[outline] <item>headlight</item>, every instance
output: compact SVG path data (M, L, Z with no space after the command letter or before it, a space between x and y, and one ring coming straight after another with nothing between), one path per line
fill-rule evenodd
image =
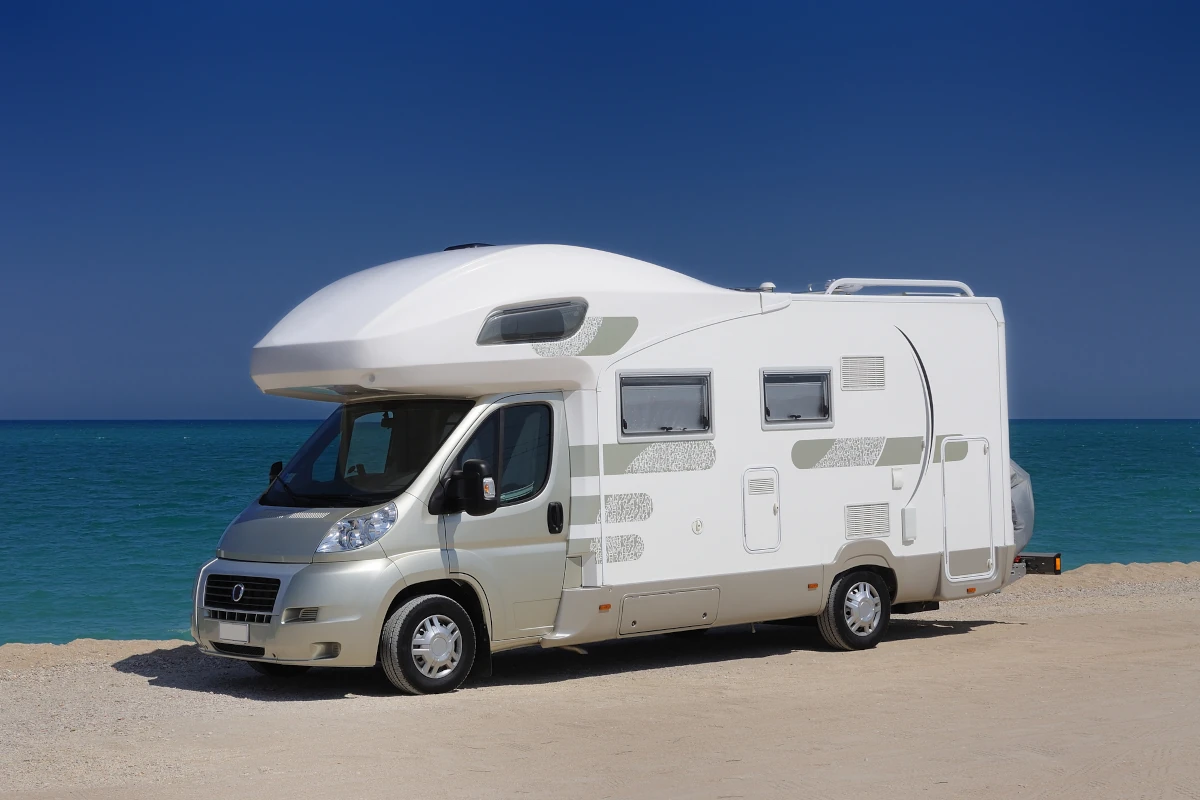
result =
M356 550L375 542L392 528L398 518L398 509L393 501L370 514L341 520L332 526L316 550L317 553L332 553Z

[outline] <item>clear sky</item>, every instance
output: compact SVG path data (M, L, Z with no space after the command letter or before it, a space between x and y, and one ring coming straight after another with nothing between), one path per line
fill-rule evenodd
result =
M250 347L288 310L316 289L354 270L466 241L567 243L602 248L663 264L722 286L775 281L784 290L843 275L957 278L1004 300L1009 326L1011 409L1016 417L1200 417L1200 3L736 3L526 4L17 3L0 2L0 418L269 418L322 415L324 407L260 395L247 375Z

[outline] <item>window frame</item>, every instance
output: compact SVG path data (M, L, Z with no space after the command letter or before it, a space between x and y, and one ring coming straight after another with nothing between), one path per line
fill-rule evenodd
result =
M834 396L833 369L829 367L766 367L759 370L759 384L760 394L759 413L761 429L765 431L782 430L824 429L834 427ZM780 375L821 376L824 380L828 413L827 420L800 420L772 421L767 419L766 377Z
M475 342L476 346L486 347L527 344L541 344L565 341L575 335L585 325L590 306L587 300L581 297L569 297L528 302L498 307L489 312L480 326ZM562 335L548 338L540 337L506 341L481 341L484 331L493 320L508 315L563 307L570 305L582 306L582 315L578 326L573 330Z
M715 371L709 368L698 368L694 369L640 369L624 370L616 372L616 416L615 423L618 443L637 443L671 441L690 441L711 440L715 438ZM708 429L702 432L676 432L626 433L622 427L623 413L623 383L625 378L703 378L706 382Z
M511 501L498 503L497 509L514 507L534 500L543 494L550 483L555 464L555 417L554 408L551 403L539 399L491 407L466 434L454 451L449 463L443 472L443 479L458 468L459 459L481 428L497 414L502 414L509 409L537 405L545 407L550 415L549 424L548 461L546 471L541 484L533 494ZM502 457L504 442L504 425L502 419L496 430L496 452ZM491 464L498 491L502 483L503 465Z

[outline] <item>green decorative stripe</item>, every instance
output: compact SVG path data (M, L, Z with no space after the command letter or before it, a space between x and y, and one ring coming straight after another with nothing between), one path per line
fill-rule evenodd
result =
M965 459L969 450L969 442L951 442L946 447L946 461L951 462L960 461ZM941 460L941 455L943 440L952 437L962 435L960 434L938 435L935 440L933 462L938 464Z
M798 440L792 447L792 462L798 469L810 469L815 467L834 445L835 439Z
M604 471L605 475L624 474L634 459L650 445L646 444L604 444Z
M882 453L875 466L894 466L919 464L921 459L924 447L924 437L900 437L887 439Z
M797 441L793 446L791 456L793 464L799 469L819 469L836 467L873 466L887 467L919 464L924 450L924 437L855 437L831 439L809 439ZM967 442L950 442L946 448L946 461L960 461L966 458L969 446ZM960 434L949 434L936 437L933 460L937 464L941 459L941 447L943 440Z
M600 497L597 495L571 496L570 525L589 525L597 523L600 511Z
M604 502L604 522L609 523L624 523L645 521L653 514L653 505L652 498L646 493L621 493L605 495Z
M592 477L599 476L599 445L574 445L569 447L571 472L572 477Z
M634 317L604 317L598 331L593 339L578 355L583 356L605 356L615 354L631 339L638 327L638 319Z
M604 475L661 473L699 471L710 469L715 465L716 453L714 444L707 440L692 441L654 442L643 444L603 444L604 466Z

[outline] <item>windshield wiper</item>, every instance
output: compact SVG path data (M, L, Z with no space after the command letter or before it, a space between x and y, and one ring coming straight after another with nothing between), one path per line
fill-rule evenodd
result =
M304 499L309 500L347 502L355 504L357 507L374 505L392 499L393 495L389 493L374 493L361 495L349 494L329 494L306 496L308 495L301 495Z
M268 487L268 493L272 487L277 485L281 487L292 501L297 504L297 506L301 505L300 500L300 496L295 493L280 477L277 477L270 487Z

